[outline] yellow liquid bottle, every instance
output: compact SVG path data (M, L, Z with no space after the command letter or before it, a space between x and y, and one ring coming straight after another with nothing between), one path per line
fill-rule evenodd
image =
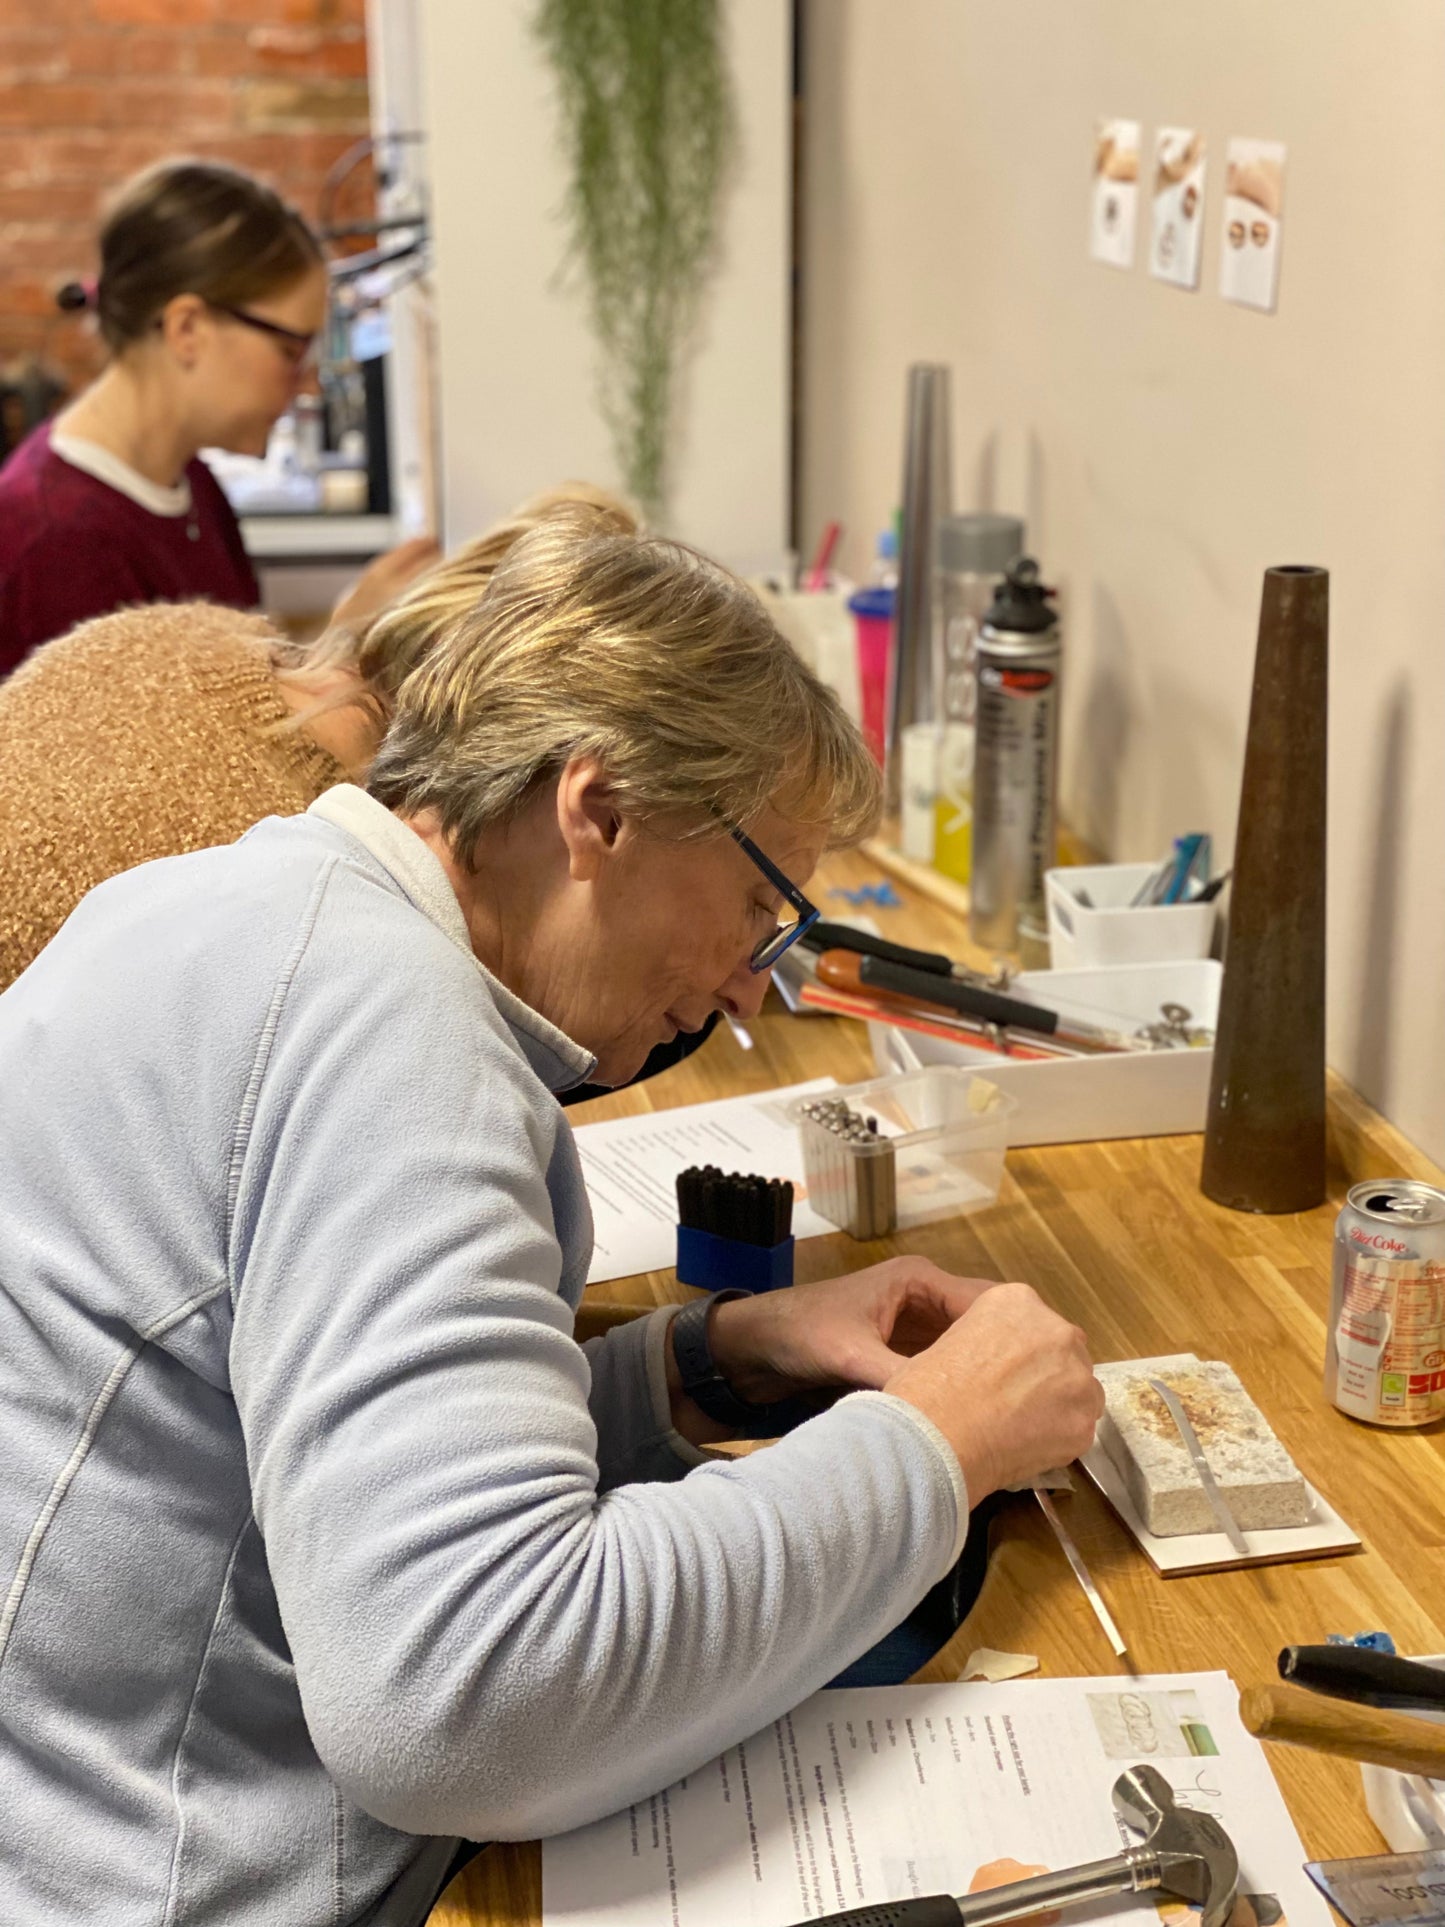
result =
M964 885L970 881L972 846L974 729L971 723L951 722L945 725L939 742L933 865L940 873Z

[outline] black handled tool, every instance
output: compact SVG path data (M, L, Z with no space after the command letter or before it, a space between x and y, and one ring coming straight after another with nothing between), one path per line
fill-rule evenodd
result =
M971 984L967 984L865 955L860 958L859 980L862 985L933 1003L997 1025L1036 1031L1087 1050L1103 1051L1131 1049L1126 1039L1094 1026L1062 1019L1057 1011Z
M941 977L956 977L963 981L982 981L982 975L954 962L944 953L932 953L888 940L845 924L819 920L798 941L812 950L844 949Z
M1381 1709L1445 1711L1445 1670L1361 1647L1325 1644L1285 1647L1278 1656L1279 1677L1323 1695Z

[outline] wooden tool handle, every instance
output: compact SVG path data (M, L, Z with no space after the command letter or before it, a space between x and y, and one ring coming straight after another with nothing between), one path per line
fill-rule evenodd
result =
M1240 1697L1240 1715L1247 1730L1254 1736L1373 1763L1402 1772L1445 1778L1445 1728L1401 1714L1328 1699L1285 1685L1260 1685L1245 1688Z

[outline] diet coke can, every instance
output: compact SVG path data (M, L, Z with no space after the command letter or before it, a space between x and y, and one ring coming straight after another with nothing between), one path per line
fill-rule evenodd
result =
M1342 1412L1375 1425L1402 1428L1422 1426L1445 1417L1445 1192L1421 1182L1390 1178L1355 1185L1336 1224L1325 1380L1327 1395Z

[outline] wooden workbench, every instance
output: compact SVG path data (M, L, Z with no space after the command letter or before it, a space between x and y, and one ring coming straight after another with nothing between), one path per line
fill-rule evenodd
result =
M1389 1434L1353 1423L1325 1402L1322 1377L1333 1221L1348 1186L1366 1177L1407 1174L1440 1183L1443 1175L1338 1080L1331 1079L1329 1203L1310 1213L1276 1219L1236 1214L1208 1202L1197 1188L1202 1139L1192 1136L1011 1151L999 1201L987 1210L909 1233L905 1246L960 1274L1027 1281L1086 1331L1098 1360L1181 1351L1227 1359L1241 1374L1300 1467L1366 1540L1360 1554L1163 1581L1083 1477L1063 1514L1128 1641L1131 1662L1116 1661L1036 1507L1010 1505L995 1528L990 1572L975 1610L919 1680L949 1681L976 1645L1038 1654L1045 1676L1227 1669L1239 1683L1271 1679L1281 1645L1386 1627L1406 1652L1445 1652L1445 1428ZM874 1074L863 1025L839 1018L789 1019L774 996L751 1027L756 1048L745 1053L724 1027L690 1060L648 1084L581 1107L573 1121L638 1113L830 1074L845 1082ZM1357 1768L1339 1759L1273 1746L1269 1755L1309 1854L1333 1857L1384 1850L1363 1805ZM491 1847L454 1881L431 1916L431 1927L536 1927L540 1919L540 1848ZM872 911L887 936L967 956L958 918L900 885L904 909ZM841 1235L799 1243L795 1271L800 1280L832 1276L904 1249L902 1239L863 1246ZM694 1295L663 1271L592 1288L587 1309L591 1319ZM825 915L846 913L829 888L879 880L877 868L857 854L829 859L813 892Z

